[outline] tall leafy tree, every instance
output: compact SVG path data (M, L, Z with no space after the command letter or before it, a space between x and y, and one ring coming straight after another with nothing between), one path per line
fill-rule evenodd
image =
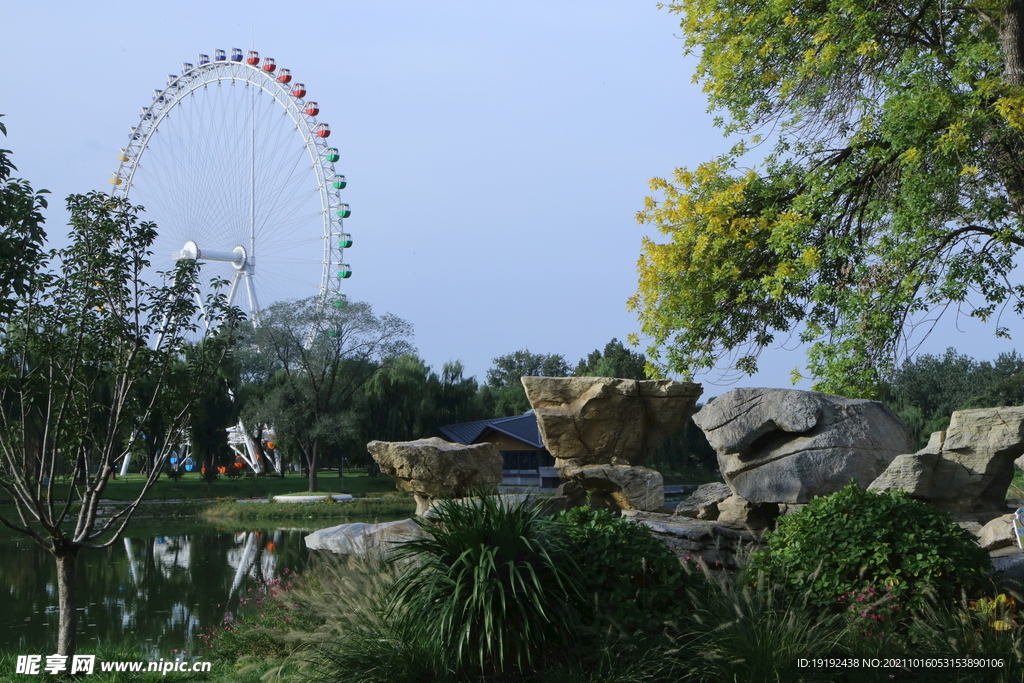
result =
M646 359L643 354L632 351L624 346L617 338L613 338L605 347L603 351L597 350L590 353L585 359L581 359L577 365L574 372L575 376L592 376L642 380L647 378L645 367Z
M27 181L12 178L11 173L17 169L9 158L10 150L0 149L0 320L9 315L17 308L19 299L28 293L33 280L37 275L44 256L43 243L45 238L44 219L42 212L46 207L46 190L35 191ZM7 134L4 124L0 121L0 133Z
M356 394L382 366L389 365L414 350L409 341L413 330L409 323L391 314L375 315L368 303L354 302L339 308L322 306L318 297L277 303L261 313L259 326L248 328L247 349L242 357L243 377L263 379L259 394L252 394L242 413L245 423L272 425L282 445L293 444L301 453L308 475L309 492L318 491L317 468L328 448L343 442L356 428L356 417L353 413L353 400Z
M119 539L135 510L157 478L166 459L188 421L190 405L209 377L230 351L231 335L182 360L185 340L193 331L197 305L193 298L198 271L196 262L180 262L165 284L148 284L141 279L156 231L154 224L139 221L135 207L101 193L71 196L68 200L72 229L70 246L51 255L52 265L41 260L32 263L32 287L12 301L11 311L4 323L0 360L0 485L13 500L14 512L0 514L2 524L33 539L56 559L59 608L58 655L72 655L76 649L76 563L81 550L107 548ZM130 452L135 451L154 413L162 414L162 433L147 435L160 445L138 497L103 520L97 511L110 477ZM208 302L209 321L214 328L237 322L238 310L225 307L223 296Z
M666 241L643 240L639 290L631 300L659 368L688 375L728 357L742 372L755 372L758 351L783 334L809 343L808 369L818 389L858 396L876 396L880 380L890 377L915 340L947 308L993 323L996 336L1009 334L998 315L1006 309L1024 313L1024 287L1011 277L1015 255L1024 243L1024 5L1016 0L952 4L938 0L909 4L883 0L749 2L745 0L679 0L666 6L681 15L686 50L700 53L696 75L726 132L740 137L732 151L690 170L678 169L671 180L656 178L639 220L657 227ZM743 159L749 148L773 144L757 167Z
M495 418L522 414L531 408L520 380L522 376L569 376L571 371L563 356L559 354L536 354L525 349L492 359L493 366L487 371L486 385L481 392L481 399L485 411Z
M895 410L911 429L921 446L925 445L932 432L947 429L953 411L975 408L1024 405L1024 358L1015 351L1000 353L994 362L978 360L949 348L941 355L923 354L904 363L891 382L882 386L881 398Z
M881 398L897 412L915 435L920 445L924 445L932 432L944 429L948 426L952 412L964 408L974 396L984 392L992 377L992 365L986 362L980 362L969 356L959 353L953 348L949 348L940 356L925 353L904 363L896 374L892 382L882 388Z

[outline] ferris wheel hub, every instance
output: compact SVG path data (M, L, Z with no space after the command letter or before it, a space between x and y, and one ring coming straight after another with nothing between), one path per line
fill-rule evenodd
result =
M200 249L195 241L189 239L180 251L173 252L172 256L175 261L185 260L230 262L237 271L247 267L251 271L254 266L254 258L248 256L245 248L239 245L229 252Z

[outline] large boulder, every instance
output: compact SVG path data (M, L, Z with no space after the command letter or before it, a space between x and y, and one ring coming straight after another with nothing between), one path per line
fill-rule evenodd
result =
M495 493L502 478L502 457L494 444L484 443L467 446L432 437L408 442L371 441L366 447L383 472L394 478L398 489L413 493L417 503L416 515L422 515L436 498L462 498L475 491Z
M914 450L913 435L899 417L882 403L812 392L788 389L745 388L733 390L716 398L695 415L694 419L716 451L721 473L734 492L749 503L806 503L814 497L834 493L854 480L867 487L896 456Z
M618 509L625 510L660 511L665 502L663 477L659 472L640 466L627 466L598 465L594 466L569 466L561 468L560 473L563 479L577 484L591 493L604 494L614 502Z
M702 389L700 384L667 380L639 380L596 377L523 377L522 382L537 419L541 436L547 449L556 459L556 466L565 466L571 459L582 465L631 465L641 463L664 437L682 428L694 410Z
M911 496L931 503L950 512L1006 512L1006 493L1014 473L1014 460L1024 454L1024 406L966 410L953 412L948 430L933 433L927 446L918 452L900 455L869 487L876 490L899 489L907 491Z
M386 559L397 544L426 537L426 532L411 519L375 524L359 523L344 524L315 531L303 538L307 548L311 550L326 550L337 554Z

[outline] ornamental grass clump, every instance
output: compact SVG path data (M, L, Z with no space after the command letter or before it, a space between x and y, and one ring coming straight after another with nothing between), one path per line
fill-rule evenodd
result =
M543 664L549 649L567 641L578 619L580 599L572 578L575 568L558 527L530 502L510 503L498 497L484 495L470 502L444 501L435 507L434 524L422 523L431 536L402 544L393 557L395 562L409 562L409 570L396 581L391 612L404 615L423 629L417 640L430 640L437 652L450 652L455 669L467 674L482 675L534 670Z
M985 573L992 568L987 552L977 545L972 534L953 523L947 514L900 491L863 491L854 482L837 493L812 500L801 512L780 518L775 532L766 532L766 549L753 555L745 573L749 580L761 573L766 579L798 595L810 588L809 604L833 611L849 610L850 598L887 596L884 608L873 598L870 613L885 615L901 609L917 609L925 606L930 596L950 604L983 587Z

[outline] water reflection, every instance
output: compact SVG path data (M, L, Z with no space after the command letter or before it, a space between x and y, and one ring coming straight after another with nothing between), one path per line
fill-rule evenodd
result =
M175 535L138 533L103 551L83 551L78 562L79 647L86 652L101 642L135 642L140 650L166 657L176 650L196 651L200 629L220 624L226 613L236 611L239 598L260 583L277 578L284 569L301 570L307 557L302 538L308 531L280 530L229 532L201 528ZM0 586L7 588L6 608L0 614L0 649L50 654L55 650L57 619L56 568L51 555L24 538L4 538L0 540Z

